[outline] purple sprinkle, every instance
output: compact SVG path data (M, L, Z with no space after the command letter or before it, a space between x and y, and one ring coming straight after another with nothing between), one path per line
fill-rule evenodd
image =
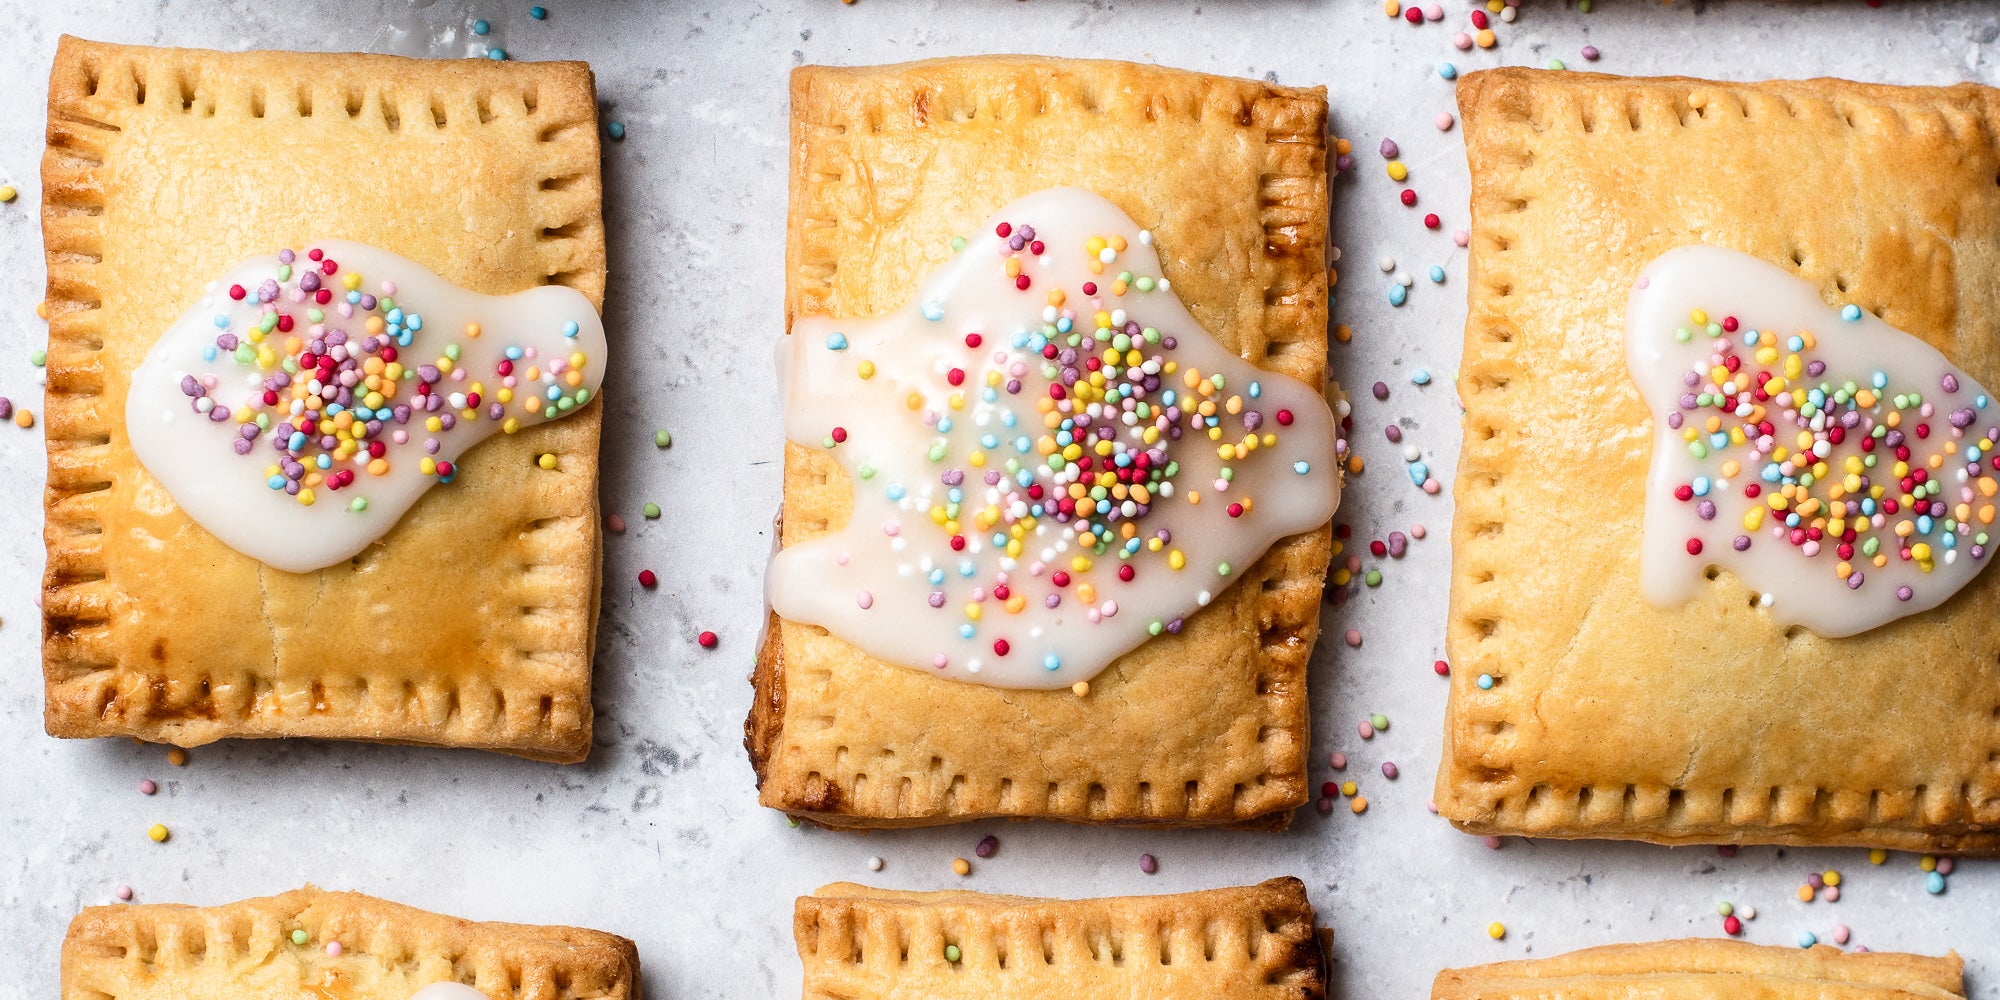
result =
M1384 433L1387 440L1393 443L1399 443L1402 438L1402 433L1399 427L1393 424L1385 426Z
M1168 633L1178 635L1181 631L1183 627L1183 619L1179 618L1175 618L1167 623L1165 627ZM1340 593L1345 591L1336 591Z
M1027 241L1021 234L1017 232L1010 237L1008 243L1009 249L1015 251L1019 251L1025 248Z
M237 347L239 342L237 336L231 333L224 333L217 336L216 341L216 346L221 350L227 352L233 352Z
M365 311L371 311L375 309L378 301L374 295L365 293L360 296L359 306Z
M1139 865L1142 872L1149 875L1157 873L1158 869L1158 861L1153 855L1147 853L1141 855L1139 861Z
M1398 157L1400 151L1398 145L1391 139L1385 137L1381 142L1378 148L1380 155L1386 159L1394 159Z
M962 470L952 469L944 472L941 476L941 482L948 487L956 487L962 485L964 478L964 474Z
M1402 558L1406 552L1408 543L1407 535L1399 531L1391 531L1387 538L1387 550L1392 558Z
M313 270L307 270L299 280L299 288L308 293L317 291L322 286L319 273Z
M1975 544L1970 547L1970 555L1974 560L1982 559L1986 549L1983 545ZM5 414L0 414L1 417Z
M1336 161L1336 170L1342 172L1353 170L1353 159L1351 155L1347 154L1342 154L1337 156Z
M1864 581L1864 574L1858 570L1851 573L1845 582L1850 590L1858 590L1862 585Z
M1260 427L1263 419L1261 412L1252 410L1244 413L1242 417L1243 426L1246 431L1255 431Z
M1948 372L1943 374L1940 380L1940 384L1943 391L1949 393L1954 393L1958 391L1959 387L1958 381L1954 374Z
M423 446L427 454L434 455L438 454L441 448L441 442L435 438L427 438Z
M281 250L278 255L280 262L288 265L294 262L296 258L294 251L288 248Z
M986 485L991 486L999 485L1001 477L999 471L990 469L984 474L983 479Z
M928 600L929 604L933 608L939 608L943 607L946 599L945 594L939 591L934 591L929 594Z
M10 417L13 411L13 405L11 401L5 397L0 397L0 419L6 419Z
M1163 337L1162 343L1162 347L1167 350L1171 351L1177 349L1177 338L1171 336Z
M1385 761L1381 766L1381 771L1385 778L1391 780L1396 780L1399 776L1399 769L1394 763Z
M1682 383L1691 388L1698 386L1700 383L1700 379L1697 373L1692 370L1683 374Z
M990 858L995 854L999 843L996 836L988 835L980 840L975 848L975 855L980 858Z
M200 382L191 375L184 375L180 382L180 388L184 395L191 397L198 397L204 394Z
M1582 57L1587 61L1596 61L1600 56L1600 52L1595 46L1587 45L1582 48L1581 53Z
M1912 599L1913 591L1908 585L1904 586L1899 586L1896 592L1897 600L1906 602ZM1857 572L1856 576L1860 575Z
M1732 544L1734 549L1739 552L1748 550L1751 546L1752 542L1751 538L1747 535L1739 535L1734 539Z
M1684 423L1682 414L1678 412L1670 412L1667 417L1667 423L1671 429L1680 429Z
M405 424L409 421L412 412L410 406L403 404L398 404L393 409L393 419L399 424Z
M1955 428L1962 430L1970 426L1976 417L1975 411L1969 407L1952 411L1948 416L1949 423Z
M1818 377L1824 373L1826 366L1824 362L1819 360L1815 360L1808 363L1806 367L1807 374L1812 377Z
M213 408L209 411L208 418L211 422L219 423L227 421L230 417L230 410L226 407L218 406Z
M1697 504L1697 515L1703 520L1714 520L1717 510L1716 505L1711 501L1704 499Z
M1698 402L1696 395L1692 393L1684 393L1679 400L1680 408L1684 410L1692 410L1697 408Z
M1389 390L1385 383L1381 381L1377 381L1371 388L1372 395L1379 401L1388 399Z
M288 480L284 487L284 491L289 495L296 496L300 489L300 483L296 480Z
M243 438L238 438L232 444L233 449L237 455L241 456L250 454L254 446L251 440Z
M452 413L446 412L439 415L440 424L444 430L450 430L454 428L457 421L456 415Z
M1059 606L1061 602L1061 598L1059 594L1051 593L1045 597L1045 608L1053 609Z

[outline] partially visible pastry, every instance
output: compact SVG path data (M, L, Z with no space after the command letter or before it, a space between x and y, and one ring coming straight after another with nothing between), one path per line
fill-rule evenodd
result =
M1823 944L1806 949L1755 945L1716 939L1691 939L1650 943L1602 946L1547 958L1503 962L1440 972L1433 984L1432 1000L1948 1000L1965 997L1961 959L1953 952L1940 957L1885 952L1847 953Z

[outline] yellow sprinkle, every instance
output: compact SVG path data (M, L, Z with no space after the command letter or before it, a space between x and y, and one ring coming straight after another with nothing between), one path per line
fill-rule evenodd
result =
M1870 850L1868 855L1871 865L1881 866L1887 861L1887 854L1886 850L1877 848Z
M15 200L18 194L17 189L11 185L0 185L0 203L10 203Z
M311 488L303 489L298 493L296 498L298 503L303 506L312 506L315 500L315 493Z
M1386 168L1388 175L1393 181L1401 182L1407 179L1408 172L1406 167L1401 161L1388 161Z
M162 843L169 839L170 834L168 828L161 824L155 823L147 831L147 836L156 843Z
M1937 866L1937 858L1932 855L1925 855L1919 858L1918 866L1922 871L1931 872L1935 870Z
M1490 938L1494 940L1498 940L1503 939L1506 933L1506 929L1503 923L1496 921L1488 925L1487 932Z
M1343 796L1352 797L1356 795L1358 791L1358 787L1356 782L1350 780L1342 783L1340 790Z
M543 453L538 457L537 462L538 466L545 470L554 470L557 466L557 457L551 453Z
M1836 887L1840 885L1841 881L1840 873L1836 870L1829 870L1824 872L1822 877L1825 885Z
M48 318L48 305L45 299L36 303L36 313L39 318L46 321Z

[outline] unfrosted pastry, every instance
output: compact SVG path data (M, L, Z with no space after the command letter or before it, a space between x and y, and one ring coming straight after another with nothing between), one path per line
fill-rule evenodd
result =
M310 736L477 747L555 760L580 760L590 747L590 652L597 600L596 454L601 408L588 405L603 358L597 319L605 272L593 86L587 66L291 53L224 53L109 45L64 38L52 69L44 219L49 269L47 572L44 588L47 729L57 736L127 735L190 746L230 736Z
M162 904L101 906L86 909L73 920L63 943L61 996L66 1000L178 1000L195 997L253 997L269 1000L640 1000L638 955L632 942L616 935L578 928L466 921L350 892L331 892L309 887L282 894L211 907Z
M747 740L766 804L834 827L913 826L1005 815L1099 822L1281 826L1307 796L1305 679L1340 483L1339 431L1325 401L1325 103L1321 92L1117 63L998 56L861 69L803 68L793 74L793 166L783 378L789 403L781 546L767 582L775 611L759 662ZM1197 400L1211 423L1190 425Z
M1747 1000L1946 1000L1965 997L1961 959L1953 952L1941 957L1886 952L1846 953L1825 944L1802 950L1712 939L1689 939L1597 947L1547 958L1503 962L1440 972L1433 985L1432 1000Z
M1457 495L1451 616L1452 692L1436 798L1441 814L1473 833L1699 842L1779 842L1981 852L2000 848L2000 650L1987 623L2000 611L2000 576L1982 572L1993 510L1991 386L2000 375L2000 277L1984 249L2000 238L2000 100L1986 87L1898 88L1826 80L1740 84L1503 69L1467 75L1459 94L1473 177L1470 307L1461 382L1466 431Z
M804 1000L946 1000L980 998L1072 997L1081 1000L1170 1000L1199 997L1215 1000L1323 1000L1328 975L1320 935L1301 881L1288 876L1249 886L1168 895L1078 900L1037 899L957 891L908 892L837 883L797 901L794 932L805 971Z

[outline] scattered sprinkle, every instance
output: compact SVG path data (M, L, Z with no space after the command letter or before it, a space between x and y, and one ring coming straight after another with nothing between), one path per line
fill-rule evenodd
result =
M957 964L961 959L961 951L957 945L949 944L945 946L943 953L946 960L950 963Z
M650 501L642 505L642 514L645 519L658 519L661 515L661 509L658 504Z
M529 13L531 17L537 20L546 20L548 16L548 12L546 8L538 5L530 7Z
M490 31L490 25L488 21L482 19L473 21L472 28L473 34L477 36L486 36Z
M1337 751L1330 755L1330 766L1337 771L1343 770L1347 767L1348 760L1345 754Z
M1589 45L1585 45L1581 51L1582 58L1588 61L1596 61L1600 56L1600 52L1595 46Z
M1145 874L1151 875L1157 873L1159 865L1157 859L1149 853L1145 853L1140 856L1139 863L1140 870Z
M650 589L656 587L658 582L656 574L652 570L649 569L645 570L641 570L638 575L638 581L643 588Z
M712 631L704 631L699 634L697 640L699 645L704 648L712 649L716 647L719 641L717 635Z
M1385 778L1389 780L1396 780L1399 776L1399 768L1392 762L1385 761L1381 766L1381 771Z
M961 856L953 860L952 865L952 869L957 875L966 876L971 873L971 865L969 861Z
M0 203L11 203L17 198L18 194L17 189L11 185L0 185Z
M885 863L884 859L878 856L872 856L867 859L867 866L870 871L878 872L883 870Z
M996 836L988 835L980 840L976 846L975 851L976 856L983 859L992 857L997 850L999 842Z
M310 939L308 932L301 928L293 930L290 935L290 939L294 945L304 946Z
M613 120L607 123L606 129L608 137L614 141L621 141L625 138L626 132L626 126L621 121Z
M168 751L167 758L170 765L177 767L185 766L188 762L189 758L186 750L176 747Z
M36 367L45 367L47 358L46 351L41 349L33 349L29 355L29 360L30 364Z
M1504 938L1506 934L1506 929L1503 923L1496 921L1489 924L1487 931L1489 938L1496 940L1500 940Z
M155 781L151 779L144 779L139 783L138 788L142 794L150 796L156 794L158 787Z
M115 893L117 897L122 901L131 901L134 897L134 893L131 886L122 884L116 888Z
M1450 130L1456 122L1455 118L1450 112L1439 112L1435 119L1435 125L1438 131L1442 132Z
M1814 946L1817 942L1817 938L1811 931L1800 931L1797 938L1799 947L1803 949L1808 949Z
M1364 814L1368 807L1368 801L1366 797L1357 795L1350 801L1349 805L1351 812L1357 815Z
M330 957L339 957L344 953L344 948L341 942L337 941L328 941L324 947L325 953Z
M670 447L672 440L671 434L666 429L660 429L655 432L653 440L656 448L664 449Z
M1449 676L1450 672L1450 668L1447 660L1439 659L1434 662L1433 670L1439 676Z
M156 843L162 843L168 840L170 835L168 828L162 824L155 823L147 829L147 836Z

